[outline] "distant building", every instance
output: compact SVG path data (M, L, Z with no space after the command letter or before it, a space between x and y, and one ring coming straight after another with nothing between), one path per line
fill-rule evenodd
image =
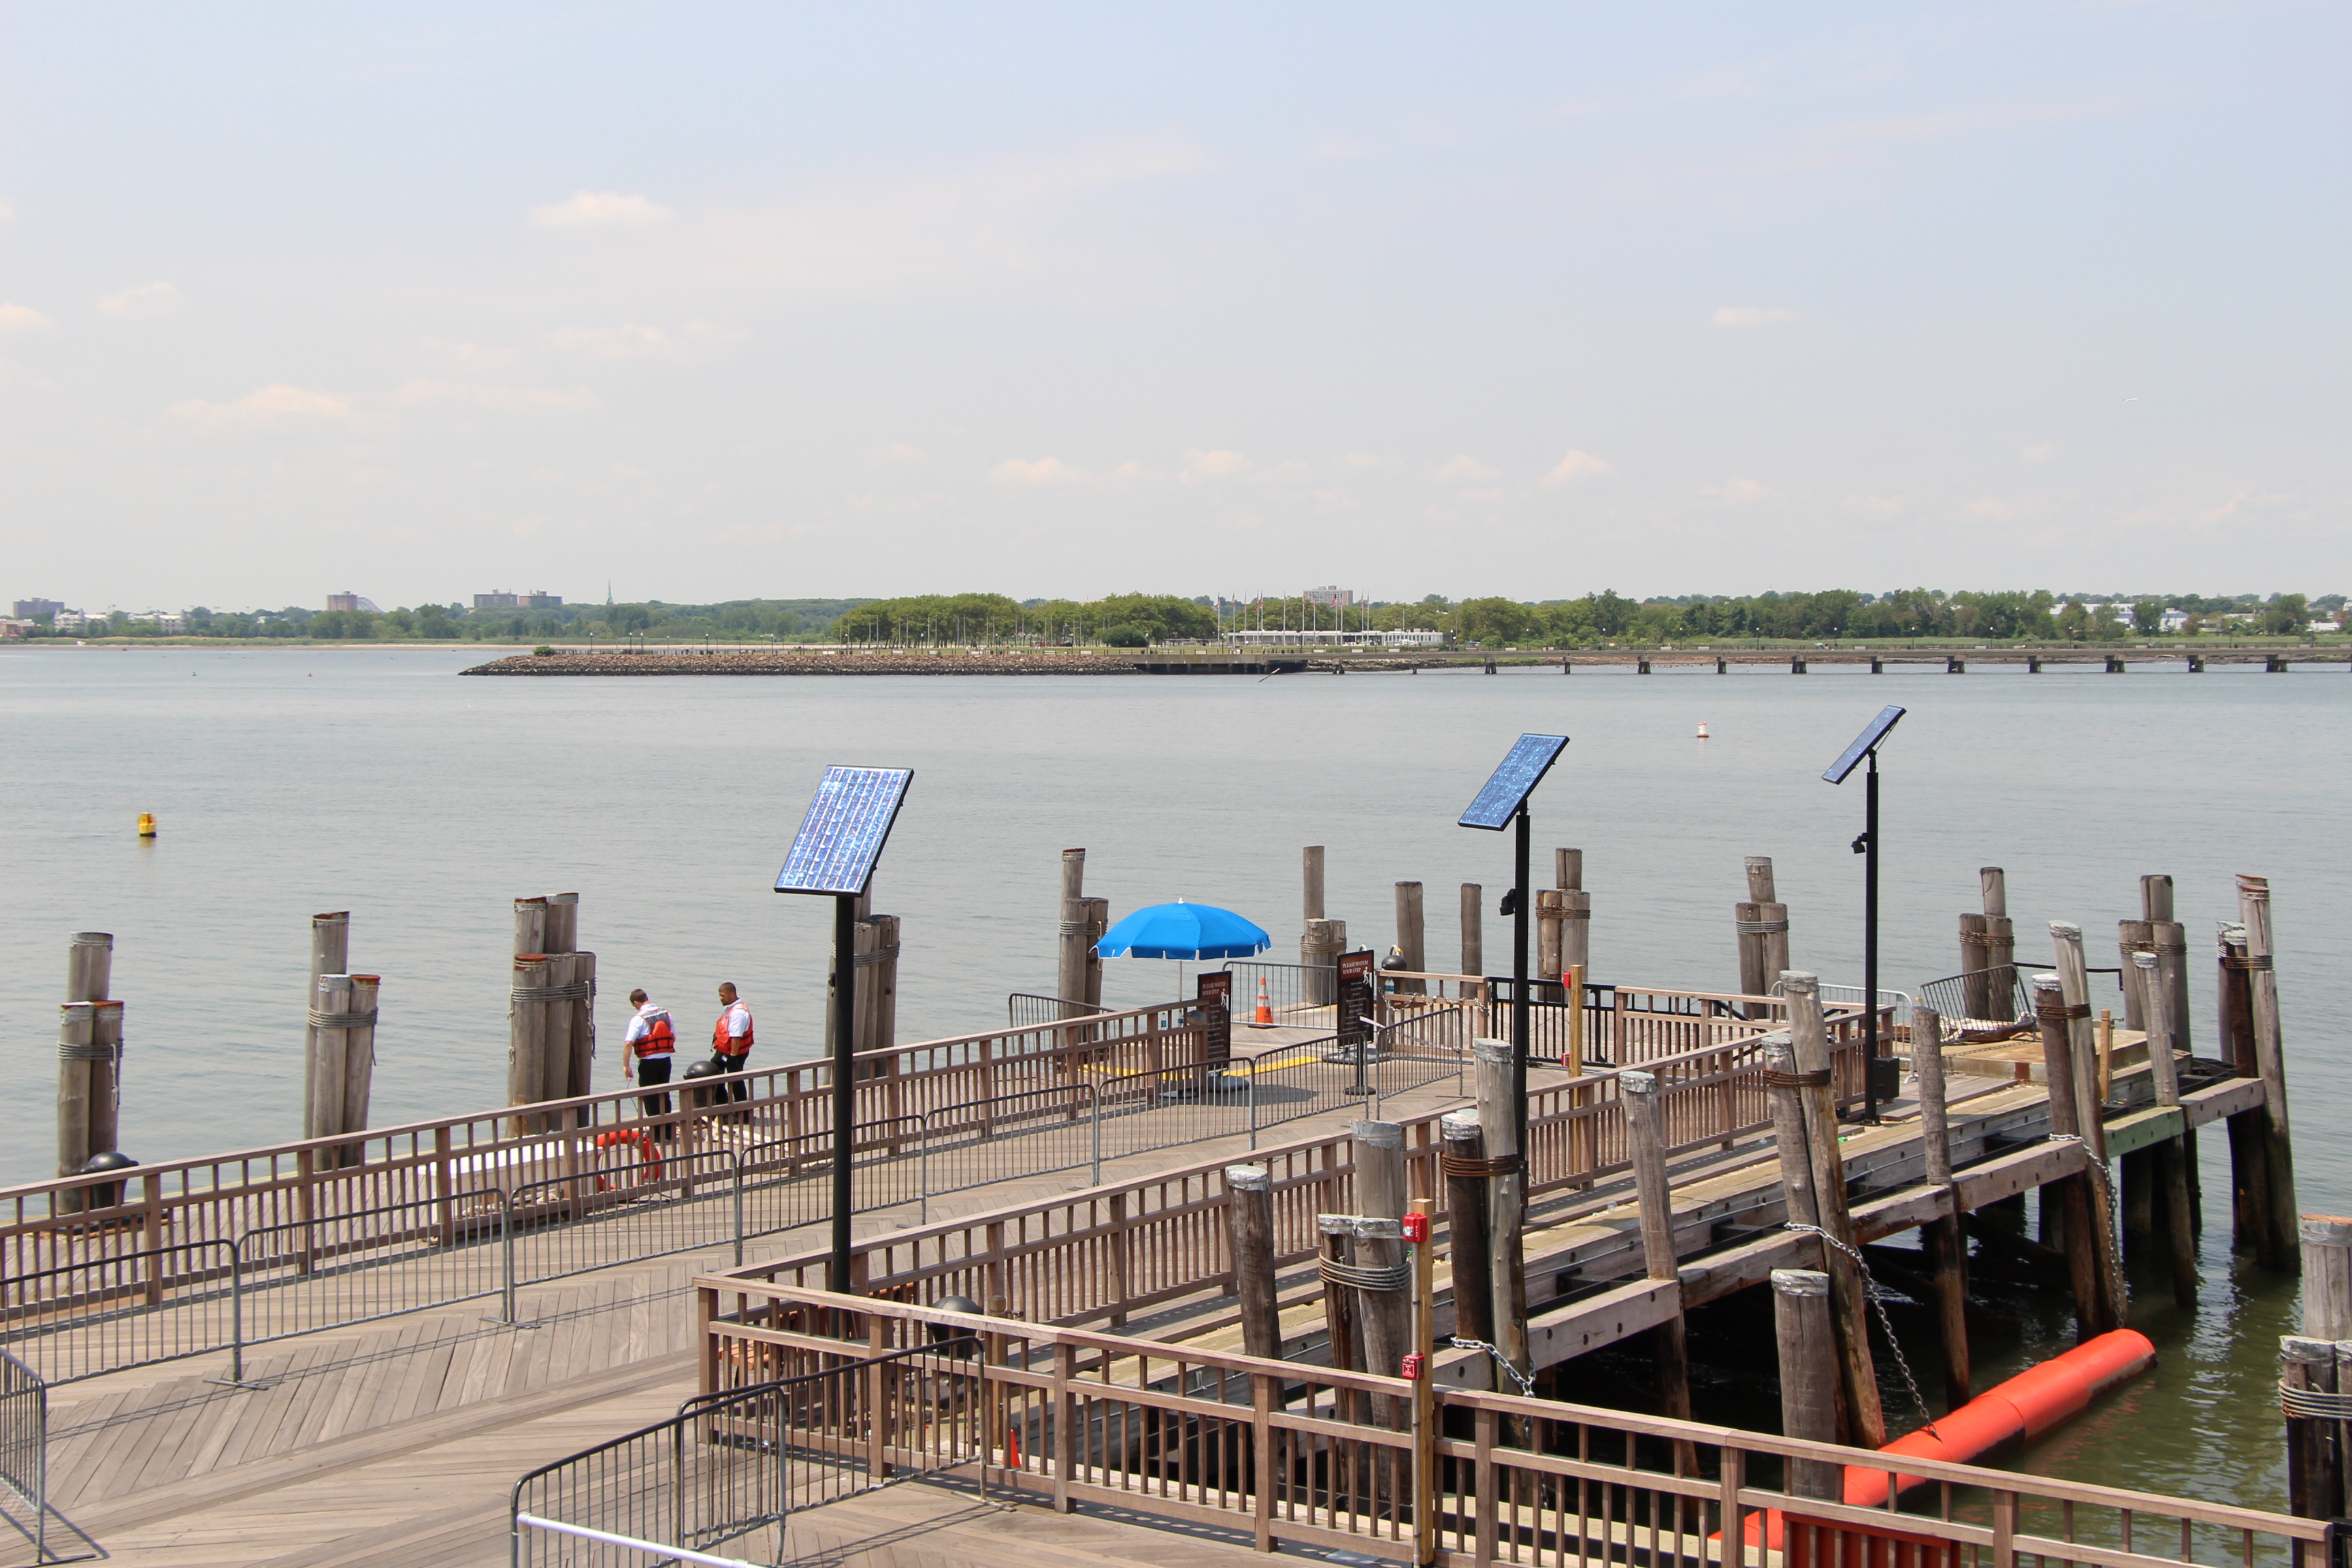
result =
M20 639L27 636L35 627L35 623L30 618L0 618L0 640Z
M562 596L549 595L542 590L537 590L522 597L521 607L537 610L551 609L562 606L563 602Z
M327 596L325 608L329 612L345 612L355 613L359 611L361 605L360 597L354 594L347 592L342 594L331 594Z
M14 602L12 613L15 617L29 619L54 616L67 608L62 603L43 598L18 599Z
M59 633L78 632L105 628L108 618L105 615L89 616L79 610L60 609L53 613L53 629Z
M178 634L186 631L185 616L180 612L156 611L131 613L126 618L135 624L152 624L163 634Z
M477 610L512 608L518 607L519 595L509 592L494 592L487 594L473 595L473 607Z
M1451 634L1431 630L1397 630L1358 632L1344 632L1333 629L1295 630L1249 630L1224 633L1222 640L1234 647L1264 647L1324 646L1381 647L1442 647L1449 643Z
M1327 607L1351 607L1357 603L1355 591L1341 589L1334 585L1326 585L1305 590L1302 596L1306 604Z
M2163 633L2177 634L2185 632L2191 617L2189 611L2175 608L2164 611L2160 619L2160 628Z

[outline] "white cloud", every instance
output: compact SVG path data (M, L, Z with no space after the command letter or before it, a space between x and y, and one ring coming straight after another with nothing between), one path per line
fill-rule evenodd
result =
M168 315L177 310L183 302L181 292L169 282L158 281L102 297L98 303L101 314L111 318L130 320L152 319Z
M989 471L991 477L1002 482L1039 487L1084 482L1090 477L1082 470L1068 466L1057 458L1048 457L1034 460L1008 458L993 466Z
M1342 137L1335 133L1325 133L1310 145L1304 155L1308 163L1349 161L1363 157L1371 150L1367 143Z
M1856 494L1848 496L1843 503L1846 510L1878 518L1892 518L1903 514L1908 508L1907 499L1900 496L1891 497Z
M2294 500L2292 495L2279 492L2256 492L2248 490L2240 492L2225 502L2197 514L2197 521L2209 523L2228 521L2248 512L2269 510Z
M430 363L468 373L499 371L510 368L520 360L517 352L511 348L429 338L420 345L420 355Z
M1727 480L1722 486L1703 488L1699 494L1717 499L1727 504L1752 504L1769 493L1766 487L1753 479L1735 478Z
M0 201L0 221L12 221L16 216L14 207L4 201Z
M1111 479L1129 481L1141 478L1145 471L1142 466L1138 462L1130 460L1119 465L1111 471Z
M1788 309L1750 306L1723 306L1716 309L1712 317L1713 322L1719 327L1737 329L1778 323L1793 319L1795 312Z
M2021 460L2032 462L2047 461L2054 456L2056 447L2051 443L2041 443L2027 446L2021 448L2019 455Z
M1557 488L1582 478L1598 476L1611 471L1611 465L1596 456L1580 449L1571 448L1555 468L1547 474L1541 482L1545 487Z
M1460 455L1442 466L1433 476L1440 483L1473 484L1492 480L1499 477L1499 472L1466 455Z
M526 387L421 378L407 382L394 394L394 402L404 405L452 404L495 411L572 411L597 407L600 400L584 385L565 389Z
M1184 482L1196 482L1205 479L1229 478L1246 472L1252 464L1241 454L1233 450L1188 448L1185 452Z
M340 421L350 418L352 411L348 398L285 384L270 384L230 403L215 403L197 398L173 404L168 412L209 431L255 430L298 426L321 420Z
M680 360L697 357L725 341L725 335L703 321L692 321L676 334L663 328L631 323L614 327L563 327L550 335L549 343L554 348L607 361L657 359Z
M927 460L924 453L912 444L901 441L892 443L875 449L872 455L877 460L901 465L919 465Z
M1958 509L1961 515L1990 521L2004 521L2016 518L2018 509L2012 503L1995 498L1985 498L1964 505Z
M532 208L530 221L542 227L641 227L666 222L672 215L670 210L642 195L583 190L563 201Z
M0 302L0 337L46 330L51 325L50 318L30 308L13 303Z
M1377 468L1385 466L1387 459L1374 454L1360 452L1354 452L1342 455L1334 461L1339 468L1359 469Z

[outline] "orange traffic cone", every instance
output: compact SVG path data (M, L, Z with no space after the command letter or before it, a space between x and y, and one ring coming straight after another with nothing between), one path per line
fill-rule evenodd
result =
M1268 994L1266 978L1261 977L1258 984L1258 992L1255 1012L1254 1024L1257 1026L1271 1026L1274 1021Z

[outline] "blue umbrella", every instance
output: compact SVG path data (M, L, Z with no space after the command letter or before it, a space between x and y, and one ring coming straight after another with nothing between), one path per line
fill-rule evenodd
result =
M1096 943L1100 957L1129 956L1194 961L1253 956L1269 949L1272 941L1264 930L1232 910L1181 901L1142 908L1116 922Z

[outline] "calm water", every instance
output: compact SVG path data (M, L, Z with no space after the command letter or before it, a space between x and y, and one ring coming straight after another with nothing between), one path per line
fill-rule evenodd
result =
M671 1005L692 1035L731 979L758 1010L763 1059L814 1055L820 1042L830 907L768 890L815 777L829 761L913 766L917 779L877 883L877 906L905 918L899 1037L917 1039L1001 1025L1006 991L1052 989L1059 849L1088 847L1088 888L1121 912L1180 896L1240 909L1296 951L1300 845L1329 847L1328 904L1359 944L1388 944L1395 879L1426 883L1431 963L1451 963L1459 882L1507 883L1509 838L1453 826L1486 772L1520 731L1566 731L1574 742L1536 801L1540 877L1554 844L1585 848L1596 979L1731 988L1743 856L1774 856L1799 966L1860 979L1861 782L1832 789L1817 774L1882 702L1912 708L1886 751L1883 984L1906 988L1959 968L1954 916L1976 907L1978 866L2005 865L2022 957L2040 957L2042 921L2079 921L2097 953L2137 905L2140 872L2170 871L2191 942L2199 1046L2211 1046L2210 926L2234 915L2233 872L2273 876L2304 1206L2352 1204L2352 1151L2337 1131L2352 1086L2333 1031L2352 1003L2352 970L2326 931L2326 888L2347 882L2334 795L2352 757L2352 680L2334 674L1735 674L1526 673L1214 679L456 679L472 656L432 650L7 650L0 653L1 1009L25 1081L0 1109L0 1181L37 1180L50 1165L54 1025L70 932L115 931L114 994L128 1000L124 1146L147 1160L263 1144L297 1136L309 915L350 908L353 967L384 975L374 1118L381 1124L487 1107L502 1094L511 898L578 889L583 946L599 952L605 1039L615 1039L633 984ZM2208 1298L2195 1317L2143 1306L2162 1368L2023 1461L2078 1477L2273 1505L2284 1497L2271 1382L2294 1291L2230 1266L2223 1139L2207 1136ZM1175 994L1176 965L1114 960L1106 990L1133 1003ZM1993 1358L2021 1363L2059 1347L2052 1319ZM140 811L160 816L159 841L135 839Z

